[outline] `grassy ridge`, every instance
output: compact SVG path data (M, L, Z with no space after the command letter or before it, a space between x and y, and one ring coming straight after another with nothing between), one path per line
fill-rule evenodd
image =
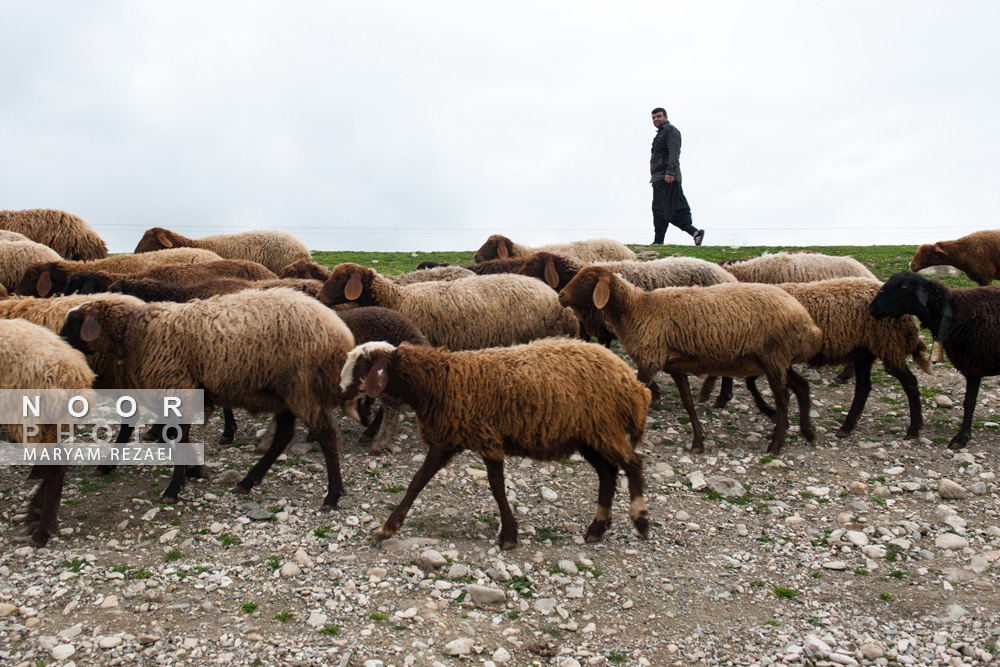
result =
M810 250L831 255L849 255L865 264L879 279L884 280L897 271L908 270L908 263L917 249L916 245L850 246L744 246L735 249L727 246L713 246L669 245L655 246L629 245L643 259L653 259L676 254L698 258L713 262L758 256L766 252L773 253L788 250ZM329 267L346 262L351 262L374 268L382 273L394 274L412 271L423 260L444 261L459 265L471 264L475 250L458 252L394 252L313 251L314 261ZM959 277L944 277L942 281L954 287L976 287L963 275Z

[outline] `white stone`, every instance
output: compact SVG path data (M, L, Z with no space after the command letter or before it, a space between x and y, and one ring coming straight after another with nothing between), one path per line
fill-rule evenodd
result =
M954 404L953 400L944 394L940 394L935 397L935 405L940 408L946 408L944 409L952 408Z
M472 652L473 639L469 638L461 638L450 641L446 644L443 651L448 655L456 656L467 655Z
M215 522L210 525L209 530L213 534L217 534L221 533L224 529L224 525L219 522Z
M866 557L874 559L884 558L887 554L887 548L880 545L865 545L861 550Z
M114 648L122 644L123 639L119 636L108 636L100 639L99 645L101 648L106 649Z
M960 485L953 481L943 477L939 482L938 489L938 493L945 499L963 499L967 498L967 491Z
M53 647L50 653L53 659L61 661L67 659L75 653L75 648L69 644L63 644Z
M118 607L118 597L114 595L110 595L105 597L99 607L105 609L110 608L114 608Z
M948 550L958 550L963 549L969 545L968 540L964 537L951 533L945 533L938 536L935 540L935 545L936 547Z
M294 555L295 562L302 567L307 567L312 566L313 562L311 558L304 549L298 549Z
M838 570L845 570L847 566L846 561L829 561L822 564L823 569Z
M501 647L492 653L492 659L495 663L500 664L505 664L510 661L512 657L510 653L507 649Z
M309 627L318 629L323 627L327 624L328 618L327 614L320 612L312 612L306 620L306 623Z
M541 494L543 499L548 502L554 502L558 500L558 495L555 491L545 486L541 486Z
M869 539L867 535L860 531L847 531L844 536L846 540L855 546L859 547L863 547L869 544Z
M285 562L280 569L280 576L284 578L289 578L301 575L301 570L297 563L291 562Z
M178 529L172 529L160 536L159 541L162 545L170 542L178 535L179 531Z
M688 481L692 484L691 489L694 491L699 491L707 487L707 482L705 481L703 473L700 471L694 471L687 476Z

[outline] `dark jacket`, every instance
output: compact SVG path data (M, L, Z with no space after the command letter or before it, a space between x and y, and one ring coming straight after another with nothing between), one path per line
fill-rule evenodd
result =
M681 172L679 164L679 158L681 147L681 133L671 124L667 122L660 127L655 136L652 145L650 164L651 177L650 182L663 181L665 175L669 174L674 176L676 182L681 182Z

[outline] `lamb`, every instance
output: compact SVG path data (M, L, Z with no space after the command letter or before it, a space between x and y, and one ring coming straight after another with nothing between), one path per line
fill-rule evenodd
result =
M46 328L21 319L0 321L0 389L89 389L95 378L83 355ZM42 482L29 503L26 529L34 546L44 546L58 527L58 511L61 501L66 466L58 465L36 466ZM57 425L49 424L39 426L38 434L27 438L29 442L54 444L58 442ZM7 424L3 426L11 435L14 442L25 442L22 424Z
M306 246L294 236L286 232L275 230L259 230L207 236L200 239L192 239L162 228L151 228L145 232L135 249L136 254L171 248L185 247L206 249L214 252L223 258L248 260L260 263L276 274L290 264L300 260L311 261L311 254Z
M509 257L527 256L539 251L545 251L574 257L584 262L592 262L626 260L636 260L636 254L622 243L609 239L595 239L559 244L551 244L537 248L520 245L501 235L492 235L475 254L474 262L478 264L491 259L505 259Z
M1000 288L989 286L967 289L951 289L939 281L931 280L912 272L903 271L895 274L888 279L871 303L870 312L877 319L915 314L923 327L930 330L935 340L941 342L950 362L966 379L966 391L963 403L963 419L960 429L950 442L949 449L961 449L967 444L971 436L972 421L982 377L1000 375Z
M964 272L970 280L981 286L987 286L1000 277L1000 230L982 230L954 240L921 245L917 250L909 265L910 271L916 272L931 266L940 265L952 266Z
M27 268L33 264L60 261L61 257L52 249L45 245L28 240L18 241L10 241L0 240L0 286L10 290L15 289L20 282Z
M912 317L878 321L869 314L869 306L883 284L879 281L862 278L842 278L806 283L784 283L777 286L796 298L806 309L823 334L821 345L815 356L807 362L811 367L853 363L857 376L853 401L845 421L837 433L837 437L846 437L856 426L871 390L871 368L875 359L881 360L887 372L899 381L908 400L910 420L905 439L916 438L922 425L920 395L916 379L905 363L908 356L926 373L931 373L930 363L924 355L926 346ZM771 416L774 412L763 402L752 377L746 381L758 407ZM728 391L725 384L715 407L723 407L732 394L732 380L728 378Z
M430 450L402 499L375 536L380 541L397 533L418 494L436 473L467 448L483 457L491 490L502 517L498 543L503 550L518 546L518 526L506 497L503 468L505 455L526 456L539 460L558 461L577 451L597 470L599 484L597 513L585 536L588 542L599 541L609 526L618 470L625 469L631 497L629 515L641 538L649 537L649 517L643 496L642 461L634 451L643 438L649 394L622 360L602 347L570 339L551 338L511 347L459 352L407 344L368 343L352 350L342 372L341 388L346 398L363 394L374 397L384 393L413 407L416 412L420 434Z
M107 291L131 295L148 302L162 301L187 302L196 299L202 299L221 294L229 294L247 290L260 290L280 288L287 288L304 293L315 298L322 288L324 283L315 280L301 279L279 279L254 281L235 278L218 278L192 284L179 284L145 278L122 277L108 286Z
M559 293L560 303L580 309L595 308L601 310L626 351L639 368L639 381L648 382L659 369L668 372L678 387L694 431L693 452L704 451L704 432L695 410L687 377L688 373L743 377L765 374L774 394L777 411L777 423L768 452L777 455L783 446L788 424L788 400L785 381L795 392L800 408L802 433L810 443L815 435L809 416L809 387L807 382L793 370L792 364L813 358L823 336L803 306L787 293L774 286L758 284L726 283L704 287L669 287L647 292L633 286L606 267L587 266Z
M578 325L574 315L559 305L556 295L546 286L533 279L514 275L473 277L454 281L414 283L401 288L368 267L347 263L336 267L317 298L325 304L332 306L354 301L362 306L382 306L401 312L426 336L431 345L447 347L452 350L475 349L516 344L547 336L578 335Z
M187 303L159 303L130 306L99 301L82 305L68 314L61 335L84 353L104 352L99 359L116 358L122 388L205 389L206 404L275 414L276 430L271 447L237 487L248 493L262 478L293 437L296 417L304 421L315 432L328 469L328 489L323 506L335 508L343 491L339 459L339 433L332 409L338 404L340 370L354 342L349 329L337 315L312 298L285 288L223 295ZM178 466L162 497L175 500L184 482L184 470ZM182 426L182 441L188 441L189 426ZM94 370L100 375L110 371L100 363Z
M61 211L49 209L31 209L16 211L0 211L0 228L20 233L32 240L50 247L66 260L87 261L102 259L107 257L107 248L105 243L90 225L77 216Z
M65 260L32 265L26 270L22 279L15 291L19 295L44 297L63 290L70 274L83 270L97 270L113 273L137 273L156 266L171 264L183 264L216 261L221 257L207 250L180 248L141 256L124 254L87 262Z
M731 273L741 282L771 283L806 282L845 277L859 277L876 279L875 275L860 262L848 256L833 256L807 251L800 252L785 252L753 258L738 260L729 260L721 263L722 267Z
M382 274L386 279L401 287L420 282L443 281L452 281L471 277L477 274L466 268L451 265L417 270L401 274Z
M305 260L299 260L286 266L279 272L277 272L277 277L282 278L288 278L309 279L325 281L330 277L330 270L326 267L311 261Z

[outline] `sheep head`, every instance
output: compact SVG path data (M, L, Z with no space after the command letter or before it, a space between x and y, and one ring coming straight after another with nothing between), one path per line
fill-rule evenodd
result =
M951 261L947 249L940 242L932 244L924 244L919 247L911 260L909 267L911 272L916 272L928 267L938 265L947 264Z
M97 271L79 271L70 274L63 289L63 294L67 295L72 294L79 294L84 295L104 292L108 291L109 286L118 278L112 275Z
M576 275L580 268L578 264L563 256L543 251L535 253L526 259L523 265L517 272L521 274L543 280L551 287L558 291L567 285L572 278Z
M507 237L500 235L491 235L476 253L474 257L474 262L479 263L494 259L505 259L513 255L513 242Z
M892 275L879 290L869 307L869 311L874 319L883 319L889 317L898 317L909 314L915 315L923 321L929 317L928 300L932 288L929 280L913 272L903 271Z
M325 305L331 307L350 302L354 302L361 306L374 306L379 305L375 299L372 287L372 283L376 274L372 269L351 263L344 263L335 267L317 297Z
M389 370L397 355L397 347L385 342L377 341L363 344L356 347L349 353L342 369L340 387L343 401L352 402L363 394L371 398L377 397L384 391L389 379Z
M182 246L178 235L163 228L156 227L146 231L133 252L138 253L150 252Z
M598 266L588 266L581 269L559 294L559 303L565 307L574 307L586 309L592 306L602 310L606 306L610 298L611 285L614 278L613 272L606 268Z
M44 298L63 291L67 281L67 272L56 262L33 264L27 268L15 291L18 295Z
M310 279L315 280L326 281L330 276L330 270L318 264L307 260L299 260L284 267L278 275L279 278Z

